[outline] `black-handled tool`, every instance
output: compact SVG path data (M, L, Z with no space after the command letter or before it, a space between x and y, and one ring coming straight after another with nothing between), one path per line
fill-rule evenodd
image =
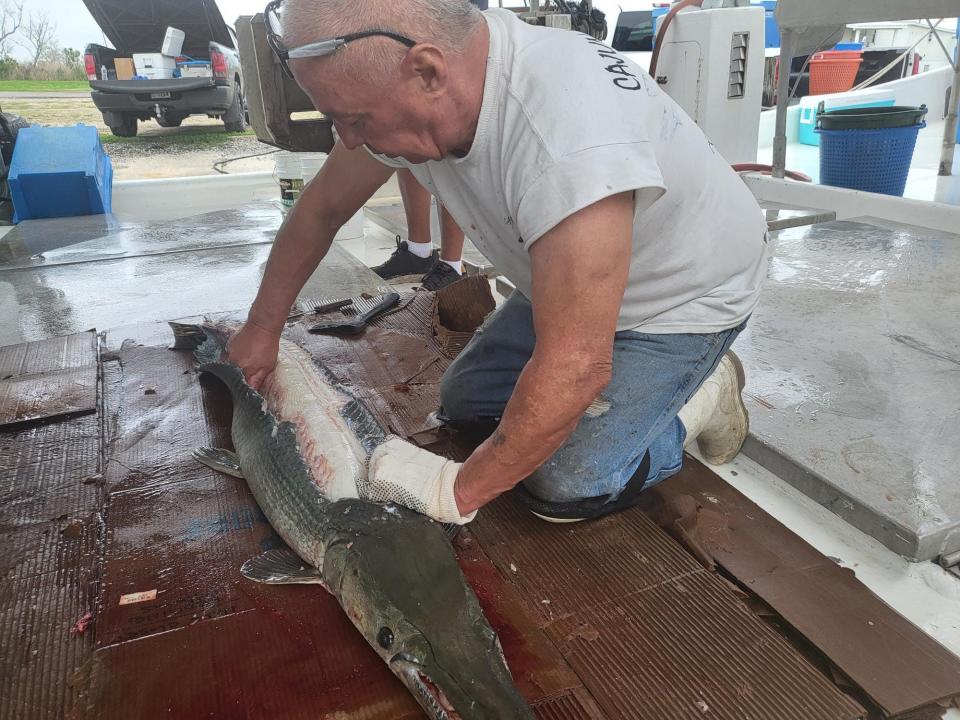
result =
M399 303L400 297L398 293L387 293L378 303L368 310L353 317L346 317L341 320L319 323L311 327L308 332L312 333L358 334L363 331L368 322Z

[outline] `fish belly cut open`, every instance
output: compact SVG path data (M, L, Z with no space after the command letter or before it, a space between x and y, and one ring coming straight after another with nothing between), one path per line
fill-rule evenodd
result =
M342 413L343 407L353 399L333 385L326 374L306 351L290 341L281 340L276 367L264 382L260 390L265 399L266 409L279 420L292 423L295 427L301 455L311 471L314 481L324 495L332 501L347 497L358 497L357 485L367 472L367 454Z

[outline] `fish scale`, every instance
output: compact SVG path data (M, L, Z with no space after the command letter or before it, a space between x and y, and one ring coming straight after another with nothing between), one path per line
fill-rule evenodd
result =
M231 434L239 455L245 478L255 498L273 527L288 545L304 559L317 567L322 567L323 556L316 551L317 542L310 540L323 532L328 514L325 510L329 503L314 483L309 470L297 451L296 435L293 424L280 422L263 409L263 398L247 385L240 370L235 366L222 363L205 363L199 369L218 377L228 388L235 403ZM309 537L302 531L311 527Z

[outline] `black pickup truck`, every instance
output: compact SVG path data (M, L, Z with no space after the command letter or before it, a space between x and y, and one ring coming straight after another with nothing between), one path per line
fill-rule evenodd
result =
M84 59L94 102L114 135L131 138L137 134L138 121L153 119L163 127L178 127L186 117L196 114L222 119L227 132L243 132L247 122L241 67L235 33L225 22L214 0L182 0L158 2L154 0L83 0L86 6L114 48L93 44L87 46ZM116 79L114 60L118 58L132 58L135 53L159 53L167 27L174 27L186 33L181 55L209 63L210 77L182 77L166 79Z

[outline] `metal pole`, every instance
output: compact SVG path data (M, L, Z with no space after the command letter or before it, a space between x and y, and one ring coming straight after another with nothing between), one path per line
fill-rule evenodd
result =
M795 32L791 29L784 28L781 35L781 50L779 64L779 74L777 90L777 103L775 133L773 141L772 177L781 179L785 177L787 141L786 131L790 75L796 40Z
M936 27L939 26L943 19L939 19L935 26L929 19L926 19L926 23L930 27L931 33L940 46L945 55L948 62L953 69L956 70L957 66L954 60L939 34Z
M956 68L954 72L954 78L950 95L950 102L944 128L943 146L938 175L944 177L952 175L952 170L954 162L958 123L958 105L960 105L960 63L956 63Z

